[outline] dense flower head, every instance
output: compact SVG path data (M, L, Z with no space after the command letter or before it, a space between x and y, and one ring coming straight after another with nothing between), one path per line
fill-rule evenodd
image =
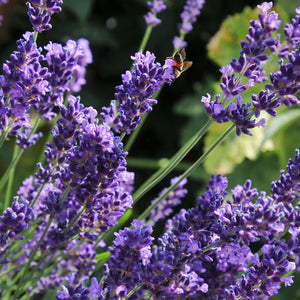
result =
M280 69L278 72L272 73L270 75L271 84L265 86L272 91L276 92L281 103L289 107L293 104L300 105L300 101L298 99L295 95L298 93L299 89L300 60L300 54L299 43L298 48L294 51L290 52L288 55L288 63L280 63Z
M97 117L97 111L92 108L86 108L80 102L79 97L69 96L68 101L68 107L62 105L60 109L62 117L57 120L57 124L52 131L53 137L53 143L48 143L48 147L45 152L47 159L48 165L44 167L39 164L39 171L36 175L40 183L55 181L58 187L61 191L68 189L70 190L68 203L76 207L75 203L80 206L85 205L85 213L82 214L78 224L82 233L88 228L93 228L98 231L105 232L109 228L115 225L126 209L132 205L132 199L131 195L133 180L133 174L127 171L125 158L127 153L123 151L123 145L118 136L117 138L106 124L99 124Z
M92 55L89 48L87 40L83 39L79 39L77 42L69 39L64 47L60 44L51 42L45 46L46 53L45 58L47 62L49 71L51 72L51 77L48 79L53 89L55 89L61 92L78 92L80 88L85 82L84 78L85 70L86 65L92 62Z
M252 79L256 82L262 82L268 79L264 76L264 71L261 66L267 62L269 56L265 53L268 47L273 53L279 47L279 35L275 38L272 37L272 33L280 28L282 21L278 19L278 14L272 11L268 14L268 10L272 8L272 3L265 2L257 7L263 11L258 16L258 20L254 20L250 21L250 25L248 33L246 36L247 41L242 41L241 44L242 50L239 59L234 58L230 64L234 71L241 74L247 78Z
M274 109L281 105L281 103L280 99L278 97L277 98L275 93L270 91L271 90L261 90L258 95L254 94L252 94L252 102L255 114L255 117L259 117L261 111L265 111L272 116L276 116L278 112Z
M32 130L31 111L37 111L42 119L49 120L56 116L55 107L62 102L63 93L68 91L79 91L81 87L85 82L84 78L86 65L92 61L92 57L86 40L80 39L77 44L75 41L68 41L65 47L58 44L49 44L45 48L48 52L44 58L42 53L42 49L38 48L34 40L33 33L28 32L23 35L23 38L17 41L17 50L10 55L11 60L4 63L3 68L5 75L0 75L1 91L0 97L1 117L1 130L5 130L9 127L9 135L17 136L17 144L23 148L27 148L35 143L37 139L41 136L42 133L32 134ZM42 67L45 59L47 63L47 67Z
M56 297L57 300L66 300L75 299L82 300L97 299L101 299L102 287L102 285L98 283L97 279L92 277L90 287L85 287L82 283L78 284L76 284L74 274L70 273L70 274L65 277L67 278L65 278L68 283L62 286L62 290L58 290Z
M286 171L282 170L280 175L280 179L272 182L272 186L271 191L273 197L279 202L284 202L289 203L300 198L299 194L300 188L299 182L300 180L300 152L297 148L294 159L290 159L287 166Z
M288 50L291 49L296 48L299 41L300 33L300 8L296 8L296 17L292 19L292 23L287 23L284 28L285 38L287 42L286 46L281 47L279 55L281 57L286 58L289 52Z
M110 249L112 256L106 268L105 275L105 291L109 296L113 292L115 298L124 297L138 285L139 289L133 294L133 299L145 299L151 295L156 298L161 299L171 298L182 299L201 297L208 299L267 299L278 292L281 283L287 286L293 283L293 276L285 276L291 271L295 270L299 260L300 247L298 245L299 226L300 222L299 211L299 206L283 205L282 201L289 203L300 196L293 197L299 192L299 163L300 152L297 150L295 159L289 161L287 169L292 174L293 182L286 187L292 197L288 200L281 199L272 191L272 198L264 192L259 193L257 189L252 187L251 181L247 180L244 185L237 185L232 191L232 200L227 199L227 179L220 175L211 178L204 194L197 198L198 206L187 210L183 209L168 222L164 233L157 241L157 245L151 246L151 230L142 226L142 222L133 224L134 229L127 228L120 231L114 243L114 248ZM142 247L147 247L143 252L146 257L140 255ZM261 243L260 251L254 252L257 247ZM283 235L289 230L290 236Z
M173 77L172 73L173 61L168 58L163 66L155 62L155 58L154 54L148 51L144 54L140 51L130 58L135 62L131 71L126 71L122 76L122 85L117 86L115 96L116 100L112 100L109 107L104 107L100 115L103 121L103 123L108 125L117 133L124 133L129 134L140 124L142 115L151 111L153 106L158 101L152 98L155 92L160 89L164 83L171 83Z
M258 20L251 20L249 29L247 37L246 35L247 42L245 41L241 42L241 44L243 51L246 55L248 61L253 62L258 65L264 62L268 59L268 55L262 53L264 53L267 47L274 52L278 48L279 44L279 36L272 38L271 34L280 28L282 21L278 19L278 14L274 11L268 12L272 7L272 2L265 2L257 7L263 11L258 16Z
M152 229L150 225L143 225L143 222L136 220L132 222L133 229L126 228L115 234L116 238L113 243L115 246L110 248L111 258L105 269L104 290L107 295L113 295L117 297L125 295L132 289L134 288L141 275L144 266L150 263L151 251L150 246L152 243L153 238L151 237ZM125 277L119 275L124 273L128 276Z
M61 5L63 4L63 0L32 0L27 2L26 3L26 4L28 8L28 14L31 25L32 24L34 32L40 33L46 30L50 30L53 26L49 23L52 15L53 14L61 11Z
M172 213L175 206L181 204L181 199L186 195L188 191L184 188L184 186L187 182L187 181L186 177L185 179L181 181L179 185L165 198L158 204L156 208L151 211L149 218L149 224L154 225L158 220L163 219L164 219ZM178 181L180 177L176 177L171 179L170 184L172 185L176 183ZM159 194L159 196L163 195L166 192L167 188L164 188ZM154 204L157 199L157 198L151 201L153 202Z
M193 25L196 21L199 14L205 2L205 0L187 0L183 11L180 16L182 21L183 22L179 24L180 36L184 35L193 30ZM173 41L173 45L175 49L180 49L186 46L187 45L185 41L183 41L181 37L174 37Z
M6 253L9 248L10 248L9 241L12 240L24 239L20 234L28 228L29 224L33 217L32 210L29 206L29 202L23 197L15 197L12 206L7 208L3 213L3 216L0 217L0 264L7 263L10 259L3 259L3 257Z
M69 96L68 101L68 106L60 105L61 117L52 131L53 137L53 142L49 143L46 152L47 164L44 168L40 163L36 179L27 179L18 193L28 196L31 201L35 199L33 210L36 217L34 238L21 246L26 251L14 261L15 265L24 263L29 260L30 249L34 249L37 245L37 241L43 236L38 251L39 255L47 251L51 253L53 260L64 252L64 258L54 267L49 275L41 277L38 283L36 292L44 292L50 289L54 289L61 285L66 271L74 273L76 282L87 280L94 270L96 264L95 255L97 232L105 232L111 227L117 224L118 220L132 203L131 193L134 175L126 170L125 153L119 137L115 137L109 127L104 124L99 124L96 111L92 108L85 107L80 102L79 97ZM71 242L70 239L77 233L80 238ZM47 258L41 268L49 262ZM92 228L95 232L90 232Z
M17 49L10 55L11 61L5 60L7 61L3 64L3 68L5 75L0 75L0 80L4 97L7 98L11 96L18 104L22 104L26 108L30 105L25 103L28 102L33 101L34 97L39 93L45 93L45 81L49 76L47 68L42 68L39 63L43 58L41 51L34 42L34 38L32 33L28 32L23 35L23 38L17 41ZM25 95L25 101L23 99Z
M252 119L252 113L250 109L251 107L251 103L243 103L243 99L240 94L237 96L236 103L233 102L228 106L224 108L223 104L219 101L220 99L220 95L216 96L215 100L211 100L211 97L208 93L207 97L203 96L201 101L205 104L206 112L211 116L213 120L219 123L227 122L230 120L233 122L236 128L236 133L239 137L243 133L248 135L252 135L250 129L257 127L264 126L266 120L263 118L258 121L256 119Z
M185 179L157 205L147 220L133 220L131 228L124 228L115 233L115 239L105 252L97 251L107 243L109 231L132 205L134 174L126 170L126 153L123 148L122 137L136 129L144 114L150 112L157 101L152 98L164 83L172 83L174 61L168 58L163 66L156 62L154 54L141 51L132 56L133 68L122 75L122 84L116 87L115 99L102 111L100 119L96 110L81 103L80 98L71 95L64 101L64 93L79 92L85 81L86 66L93 61L87 40L68 41L65 46L50 42L45 48L45 56L35 42L36 33L49 29L52 14L61 10L62 0L33 0L27 3L28 12L35 34L27 33L17 43L17 49L3 65L4 75L0 76L0 130L17 137L16 143L25 149L35 143L41 134L32 134L32 112L37 112L42 119L49 120L60 114L51 132L52 138L45 151L46 162L37 164L38 172L24 181L11 206L5 209L0 219L0 265L10 263L1 270L6 278L16 278L15 283L22 283L22 288L4 291L5 296L38 297L58 288L56 299L109 299L114 300L127 299L268 299L278 292L282 285L289 286L294 282L290 272L300 269L300 248L299 244L300 222L300 150L296 151L295 158L289 160L286 170L281 172L279 180L273 181L270 195L253 187L250 179L228 192L228 179L221 175L212 175L205 192L196 199L196 207L183 209L167 222L163 233L155 242L152 226L159 220L169 216L187 193ZM209 94L202 98L209 116L219 123L231 121L235 124L237 134L251 134L250 130L258 126L264 126L264 119L258 119L262 110L275 117L278 105L300 104L297 98L300 59L297 41L299 37L299 14L285 30L288 43L278 54L282 59L279 72L271 74L271 83L246 103L240 94L255 84L266 80L262 67L268 59L265 50L275 52L279 45L279 37L273 38L272 33L280 28L281 22L275 12L270 12L272 2L258 6L262 12L251 24L239 58L231 61L230 65L221 69L223 94L212 98ZM181 15L180 36L174 39L175 48L183 48L186 44L182 37L190 31L205 1L188 0ZM166 8L163 0L147 1L150 12L144 17L149 26L156 26L160 21L155 15ZM111 254L103 269L101 282L90 276L101 273L95 267ZM171 185L178 183L179 177L171 179ZM31 282L24 282L33 274ZM23 237L26 228L29 234Z

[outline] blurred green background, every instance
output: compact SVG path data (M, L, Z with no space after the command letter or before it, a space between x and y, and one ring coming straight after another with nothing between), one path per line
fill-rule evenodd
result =
M186 49L188 60L193 60L193 66L170 86L164 86L154 110L149 116L129 154L128 161L128 170L136 172L136 188L155 171L165 158L169 158L208 120L200 97L208 93L215 94L219 92L220 74L218 70L223 65L228 64L233 57L238 57L240 49L240 41L246 37L250 18L256 18L258 11L254 8L262 1L220 0L210 0L205 4L192 32L186 38L188 45ZM64 0L62 12L54 15L51 22L53 26L52 30L39 35L38 43L41 47L50 41L64 44L69 39L77 39L83 37L89 40L94 59L94 63L88 67L86 84L80 93L82 101L87 106L91 105L100 110L102 106L107 106L114 97L114 87L121 83L120 75L132 66L130 56L137 51L146 27L143 17L148 11L145 0ZM188 208L195 204L195 199L204 189L212 173L220 173L228 176L230 188L243 183L249 177L257 189L269 191L271 181L279 178L279 173L286 165L289 157L294 157L295 149L300 147L299 136L300 125L299 108L287 109L281 107L277 118L272 119L267 117L267 128L253 130L253 137L244 136L237 138L234 134L209 156L202 167L195 171L188 184L189 193L182 207ZM0 12L4 17L4 22L0 30L0 59L1 65L16 47L15 43L30 26L26 11L25 1L9 0L9 4L0 6ZM146 49L155 53L157 60L163 63L165 58L173 53L172 39L178 32L178 24L185 1L166 1L168 9L157 16L163 21L158 27L154 28ZM212 128L201 143L194 149L174 172L141 200L135 210L136 216L143 210L162 188L168 185L170 178L179 175L196 159L201 155L226 127L218 124ZM42 138L38 144L28 151L17 168L14 186L14 192L22 181L33 172L44 141ZM295 8L300 5L300 1L275 1L277 11L284 22L289 21L295 14ZM4 171L12 154L12 141L7 143L0 153L0 167ZM300 299L297 295L297 283L294 286L283 290L275 299ZM275 61L267 66L268 71L277 71L278 65ZM43 124L40 129L46 133L50 128L49 124ZM246 101L251 101L251 93L244 95ZM263 85L250 91L258 92Z

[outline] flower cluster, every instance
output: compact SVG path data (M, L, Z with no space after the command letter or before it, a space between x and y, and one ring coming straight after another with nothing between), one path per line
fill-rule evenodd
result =
M96 254L95 249L102 244L94 239L98 236L97 232L105 232L114 225L132 203L131 193L134 175L126 170L125 152L119 137L115 137L113 133L106 124L99 124L96 111L92 108L85 108L78 98L70 95L68 99L68 106L61 104L60 109L61 118L57 119L57 125L52 129L53 142L49 143L45 152L47 163L44 168L40 162L36 176L25 180L18 193L27 199L32 209L21 219L24 209L19 212L15 209L16 219L15 226L9 218L14 207L7 209L7 213L3 216L1 255L3 263L7 262L6 255L10 245L9 240L18 235L26 228L31 220L27 215L32 211L34 216L35 228L34 238L22 244L18 250L10 253L11 265L19 265L28 262L32 249L37 249L37 257L41 257L45 253L49 254L39 266L41 272L48 263L52 265L51 272L40 277L33 293L44 292L50 289L56 289L63 281L66 272L73 274L76 282L87 280L94 270L97 261L95 259ZM79 239L71 240L78 233Z
M200 12L205 2L205 0L187 0L186 4L183 11L180 16L181 16L182 22L183 23L179 24L180 37L176 36L173 40L173 45L175 49L179 49L183 48L187 46L187 43L183 40L183 36L193 30L193 23L195 23Z
M91 284L89 288L85 288L83 284L80 284L75 287L74 286L74 279L75 279L73 274L71 274L66 277L68 284L62 286L62 290L57 292L56 299L59 300L80 299L80 300L99 299L101 294L102 286L98 284L96 278L92 278L91 280Z
M297 50L290 54L290 63L286 64L281 64L279 72L270 74L271 84L266 84L266 90L262 90L258 95L252 94L252 102L245 103L245 102L240 94L256 83L266 81L265 73L262 67L270 57L264 52L268 49L273 53L279 48L279 35L273 38L272 33L280 28L282 21L278 19L278 14L273 11L268 12L272 6L272 2L264 3L258 6L262 11L257 18L260 20L253 20L250 22L249 33L246 37L248 41L241 41L242 50L239 59L233 59L228 66L221 68L222 78L221 88L224 95L217 95L214 101L210 95L202 96L202 101L205 105L206 111L212 119L220 123L231 121L235 124L237 135L244 133L252 136L250 129L259 126L264 126L265 119L256 120L253 115L258 118L262 109L272 116L276 115L275 108L282 104L290 106L292 104L299 104L294 95L298 90L294 84L297 76ZM246 79L246 83L241 83L241 75ZM236 102L232 101L236 96ZM231 101L229 106L227 101Z
M114 243L114 248L110 249L112 256L106 267L103 292L107 295L113 295L113 299L125 296L137 286L140 287L134 294L132 299L147 299L151 295L156 298L163 299L167 298L186 299L190 297L204 297L208 299L265 299L277 293L281 283L287 286L293 283L293 276L282 276L295 269L299 261L300 248L298 244L299 226L299 206L293 206L293 201L299 199L294 195L299 194L299 173L300 151L297 149L295 159L289 161L286 175L282 173L280 181L272 183L272 197L263 192L259 194L257 189L251 187L251 181L247 180L243 186L238 185L232 191L232 200L227 199L227 179L220 175L212 177L205 193L197 199L197 207L182 211L168 222L165 234L159 238L157 246L152 246L151 227L144 225L140 222L134 221L132 230L128 228L119 232ZM277 190L282 196L283 183L287 182L285 197L281 198L276 195ZM254 245L262 244L261 253L252 251ZM291 236L285 236L288 231Z
M144 17L145 20L148 26L152 26L153 27L160 24L161 22L161 21L156 15L162 11L166 9L166 5L163 3L167 0L154 0L151 2L152 1L147 1L147 5L150 10Z
M2 65L6 75L0 75L0 81L3 95L0 95L1 117L0 129L7 135L17 136L17 144L26 149L37 141L41 134L33 134L32 130L31 113L34 110L40 115L41 119L49 120L56 116L55 107L61 104L63 100L63 93L72 91L77 92L85 82L84 78L86 66L92 61L88 43L85 39L81 39L77 42L69 40L65 46L57 44L50 43L44 47L47 51L45 57L42 53L42 49L38 48L35 42L33 33L28 32L22 36L24 38L17 41L17 50L10 55L11 61L7 61ZM47 66L43 67L45 61Z
M61 0L31 0L27 2L26 3L26 4L28 8L28 14L31 25L32 24L34 32L40 33L44 31L49 30L53 27L52 26L49 22L50 22L51 17L53 14L61 11L61 6L64 2Z
M9 259L6 258L2 259L10 247L9 240L21 240L24 238L20 234L28 228L30 222L33 217L32 210L29 206L29 202L25 198L21 197L22 198L15 197L14 201L11 207L8 208L4 211L3 216L0 217L0 264L3 264L9 262Z
M155 58L154 54L148 51L144 54L140 51L130 58L135 62L133 66L133 70L129 71L122 75L122 85L117 86L115 96L116 100L112 100L109 107L102 108L101 116L103 120L103 123L108 125L117 133L122 133L129 134L141 123L141 116L151 111L153 105L157 103L157 100L151 98L162 86L165 83L171 83L173 78L173 62L171 59L167 59L162 67L159 63L155 63Z
M188 182L186 178L185 179L181 181L177 187L166 197L159 203L157 207L150 212L148 224L152 225L152 226L159 220L164 219L173 213L173 207L174 207L181 204L181 199L185 197L187 193L187 189L184 189L184 185ZM181 177L176 177L172 179L171 178L170 185L171 185L175 184L179 179ZM164 188L159 194L159 196L163 195L167 190L167 188ZM151 201L153 202L151 203L156 203L157 198Z

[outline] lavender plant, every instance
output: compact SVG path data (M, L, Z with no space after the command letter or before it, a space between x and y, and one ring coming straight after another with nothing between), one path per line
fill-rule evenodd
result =
M276 118L279 106L299 105L299 38L300 8L296 10L296 17L284 27L284 37L276 34L282 24L270 1L259 5L260 12L257 20L251 20L246 41L241 41L240 58L233 58L230 64L221 68L222 80L220 85L221 93L215 96L208 94L202 98L209 120L170 160L139 187L134 187L134 173L128 170L123 141L139 128L156 103L158 94L164 85L173 83L174 60L166 59L163 65L156 61L155 54L140 48L132 57L132 68L124 73L109 106L98 111L83 104L76 94L86 82L85 77L87 65L92 63L92 56L87 39L70 40L64 45L52 42L41 48L37 43L39 34L52 28L50 21L53 14L61 11L62 0L27 1L28 15L33 29L17 41L17 48L3 65L3 73L0 77L1 146L10 137L15 137L16 151L11 163L0 182L0 189L6 189L6 197L1 206L0 229L0 275L1 299L30 299L43 296L47 299L169 299L269 299L283 287L292 285L299 269L300 197L300 150L296 149L285 170L278 174L279 179L270 183L270 191L258 191L249 179L229 191L227 178L220 174L211 176L205 192L197 197L195 207L183 209L174 214L174 207L180 204L187 193L187 178L222 141L235 129L237 135L251 135L256 127L265 126L264 112ZM169 187L162 190L139 216L132 220L127 228L124 219L142 197L161 180L166 177L199 142L213 122L221 123L230 122L230 127L181 175L171 179ZM10 182L14 176L14 170L25 150L33 146L42 135L38 130L40 119L53 126L42 157L34 174L23 181L15 196L10 199ZM179 26L179 36L174 39L174 50L186 45L185 35L191 31L205 1L187 1L181 16L182 22ZM153 27L161 23L155 15L166 8L164 1L148 1L150 12L144 17L148 26L142 44L144 49ZM273 57L279 57L278 71L268 74L264 67ZM161 220L166 221L163 231L156 240L152 229ZM265 86L249 100L242 94L255 86Z

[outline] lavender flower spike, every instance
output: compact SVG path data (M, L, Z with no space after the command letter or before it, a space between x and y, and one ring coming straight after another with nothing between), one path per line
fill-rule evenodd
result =
M187 181L186 177L185 179L181 181L179 185L164 199L159 204L156 208L151 211L149 218L148 224L152 225L153 226L158 220L163 219L164 219L170 215L173 211L173 207L177 206L177 205L181 204L181 199L186 195L188 191L184 187L184 186L187 182ZM179 180L180 176L178 177L172 178L170 184L173 185ZM159 193L159 197L160 196L166 192L167 188L165 188ZM153 203L157 200L155 199L151 202Z
M286 76L289 70L295 69L293 74L297 74L297 64L293 65L292 61L288 66L282 64L281 71L270 75L273 86L269 84L265 88L275 92L266 91L262 91L258 95L252 95L253 103L245 103L240 94L256 83L259 83L267 80L265 73L262 67L270 57L266 53L267 48L273 52L277 50L279 46L279 34L274 39L271 34L280 28L282 21L278 19L278 14L273 11L267 12L272 6L271 2L265 2L257 7L262 11L258 16L258 20L250 20L249 32L246 37L247 41L242 41L241 46L242 50L238 59L234 58L229 65L220 69L222 76L222 82L220 85L224 95L217 95L213 101L210 95L202 97L202 101L205 105L206 110L213 120L220 123L228 122L230 120L235 124L237 136L243 133L251 135L250 129L255 127L264 126L265 122L263 118L259 120L254 119L259 117L262 110L264 110L272 116L276 115L276 109L282 102L289 106L293 103L299 103L294 95L298 90L294 85L296 75L292 76ZM297 62L297 51L295 51L293 60ZM241 82L241 76L246 77L246 82ZM277 95L283 96L280 99ZM252 117L254 111L255 118ZM280 89L278 87L285 87Z
M160 89L164 83L171 83L174 77L172 74L173 70L173 61L167 58L163 66L155 62L155 55L148 51L144 54L140 51L130 58L135 62L133 65L133 70L124 72L126 73L122 75L122 85L117 86L115 96L116 100L112 100L109 107L102 108L101 116L104 123L108 125L117 133L124 133L129 134L140 124L142 115L151 111L153 106L158 101L152 98L155 92Z
M35 32L40 33L46 30L50 30L53 26L49 23L52 15L53 14L61 11L61 6L63 2L62 0L32 0L26 3L26 4L28 8L28 14L30 22L32 25Z
M182 13L181 14L182 23L179 26L180 32L180 36L184 35L189 32L192 31L193 27L193 23L195 23L200 12L205 2L205 0L187 0L186 4ZM181 48L186 47L187 43L183 41L181 37L175 37L173 40L173 45L175 49L179 49Z
M145 20L148 26L153 26L153 27L160 24L161 22L161 20L160 19L156 17L157 13L158 13L166 9L166 5L163 3L167 0L153 0L152 2L150 1L147 2L147 5L150 10L144 17Z

